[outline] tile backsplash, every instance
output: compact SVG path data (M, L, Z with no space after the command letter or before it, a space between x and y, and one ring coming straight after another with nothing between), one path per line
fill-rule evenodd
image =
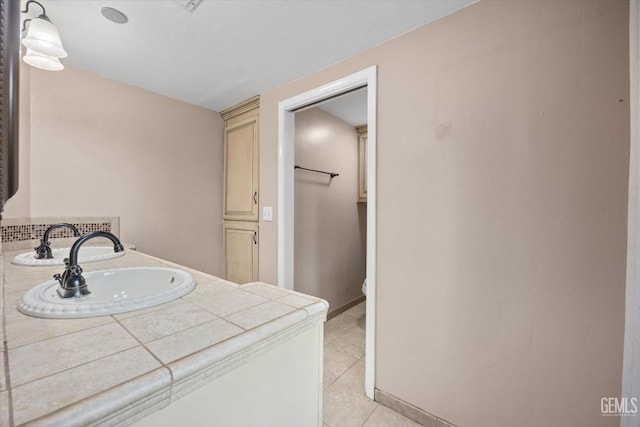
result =
M81 234L84 234L95 231L105 231L110 232L119 237L119 217L49 217L47 218L8 218L0 220L0 231L2 248L2 252L24 249L29 249L38 244L41 238L48 227L57 223L69 223L77 227ZM57 245L72 244L76 238L70 228L66 227L62 227L54 230L50 233L50 239L57 239Z

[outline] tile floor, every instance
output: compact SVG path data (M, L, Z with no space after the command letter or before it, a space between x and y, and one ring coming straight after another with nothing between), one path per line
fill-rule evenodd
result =
M329 320L325 325L324 358L324 398L323 416L324 426L333 427L410 427L420 425L386 407L369 400L364 394L365 346L365 303L363 302Z

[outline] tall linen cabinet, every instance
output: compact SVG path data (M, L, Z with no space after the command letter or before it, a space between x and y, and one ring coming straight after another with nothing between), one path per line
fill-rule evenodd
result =
M259 97L256 96L221 112L222 117L225 121L224 140L224 176L223 215L224 275L227 280L241 284L258 280L258 257L259 219L258 215L259 199Z

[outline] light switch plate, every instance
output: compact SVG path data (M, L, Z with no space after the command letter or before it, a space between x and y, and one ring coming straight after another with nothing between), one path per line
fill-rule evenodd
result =
M263 209L263 220L266 221L273 221L273 208L271 207L264 206Z

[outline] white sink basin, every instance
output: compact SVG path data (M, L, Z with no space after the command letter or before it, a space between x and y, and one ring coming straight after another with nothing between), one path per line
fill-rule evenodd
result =
M45 318L81 318L115 314L137 310L168 302L185 295L195 288L196 283L191 274L179 269L160 267L134 267L83 273L84 278L91 293L81 298L61 298L56 291L59 285L56 279L38 285L26 292L19 301L18 308L24 314Z
M64 258L69 257L70 248L58 248L52 250L53 259L35 259L35 250L15 256L12 260L13 264L29 266L41 266L64 265ZM79 251L78 256L78 262L80 265L91 262L106 260L122 256L124 255L126 251L114 252L113 246L102 246L86 247L82 246Z

